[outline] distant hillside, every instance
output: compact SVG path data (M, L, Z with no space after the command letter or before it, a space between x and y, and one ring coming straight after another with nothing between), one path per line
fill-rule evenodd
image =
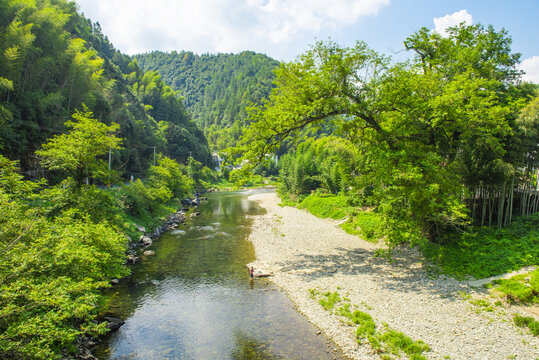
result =
M191 52L178 52L166 53L157 51L135 56L139 66L146 71L155 70L160 74L165 82L175 90L179 90L183 96L186 108L192 115L194 120L204 131L212 149L217 150L234 145L240 134L247 116L245 108L252 103L257 104L270 93L274 76L273 71L278 66L279 62L265 55L247 51L239 54L196 55Z

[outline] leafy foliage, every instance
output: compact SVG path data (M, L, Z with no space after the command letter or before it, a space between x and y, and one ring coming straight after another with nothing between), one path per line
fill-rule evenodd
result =
M15 165L2 158L4 164L2 168L2 183L10 182L11 188L2 187L0 194L0 351L2 358L32 358L43 359L60 358L62 353L75 351L74 341L83 334L102 334L105 330L104 324L93 323L97 315L97 310L104 300L99 289L108 285L108 278L126 276L127 270L124 266L125 238L105 221L93 222L88 214L82 213L75 208L63 210L60 215L53 218L49 217L38 208L28 206L28 199L33 196L46 197L48 193L31 195L36 186L14 174Z
M112 134L120 127L116 124L108 126L92 118L92 114L76 112L73 116L74 121L68 121L64 125L72 130L67 134L57 135L43 144L43 148L35 153L41 158L41 162L44 167L50 170L59 170L64 172L75 178L78 185L81 185L85 176L91 176L96 179L103 180L107 180L100 177L103 174L108 175L106 162L97 158L111 150L120 149L121 140Z
M513 188L523 186L520 210L523 215L536 208L537 196L526 182L529 175L520 177L517 169L525 169L524 174L533 174L536 148L535 124L536 118L532 109L516 121L520 110L530 99L531 87L517 84L519 54L510 53L511 39L505 31L497 32L491 27L461 25L451 29L447 39L423 29L405 40L406 48L417 53L414 61L390 65L389 61L359 42L353 47L343 48L332 42L319 42L295 61L282 65L276 72L275 86L266 102L250 110L251 123L235 152L242 154L242 161L249 166L255 166L277 150L283 142L308 126L321 128L328 120L336 121L338 133L345 137L350 155L335 154L345 166L345 182L350 190L347 195L353 197L368 193L368 199L383 217L387 239L393 244L427 238L436 242L445 234L464 228L472 221L484 223L487 215L501 227L512 221ZM332 174L329 170L321 171L315 158L315 151L298 148L295 158L283 159L282 171L283 189L294 197L320 187L335 192L335 187L319 178L320 173Z
M457 278L463 278L470 275L476 278L484 278L519 269L524 266L535 265L539 263L539 234L537 227L539 216L535 214L528 217L515 220L511 226L503 229L487 229L473 228L463 233L451 235L444 245L425 242L422 246L424 255L431 261L440 266L443 272Z
M2 39L0 47L0 144L4 154L10 158L19 160L23 171L28 171L35 175L39 168L32 154L51 135L64 133L69 120L76 110L89 111L103 124L115 123L119 125L117 136L124 139L124 149L115 151L112 159L115 167L127 173L142 176L153 159L154 149L177 159L186 159L189 152L200 161L209 165L210 157L206 140L186 113L179 95L173 92L151 74L146 75L132 63L130 58L115 50L98 25L78 14L75 2L64 0L30 1L7 0L2 2L0 10L0 32ZM152 110L147 111L148 104Z

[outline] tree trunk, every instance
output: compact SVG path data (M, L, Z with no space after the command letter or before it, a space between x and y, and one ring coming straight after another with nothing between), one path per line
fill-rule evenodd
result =
M473 198L471 209L471 218L472 226L475 222L476 198L477 191L476 188L472 188L472 191L471 191Z
M497 225L498 223L498 228L502 228L503 213L505 201L505 182L506 184L505 180L502 189L501 188L499 193L498 210L498 218Z
M481 226L482 228L485 224L485 218L487 214L487 194L484 187L481 187L482 197L482 201L483 203L481 207Z
M492 190L490 191L489 192L489 200L488 198L489 206L489 227L491 227L492 223L492 218L494 206L494 201L492 198L492 194L493 194Z
M509 225L511 225L512 221L513 204L514 186L515 174L513 174L513 176L511 186L511 190L509 208L510 206L509 217Z

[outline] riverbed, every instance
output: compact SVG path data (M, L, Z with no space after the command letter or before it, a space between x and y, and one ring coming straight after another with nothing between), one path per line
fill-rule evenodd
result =
M297 311L286 295L267 279L257 278L251 281L245 265L255 260L254 246L247 239L251 231L252 217L266 212L259 205L247 199L248 193L216 193L208 195L208 201L199 206L200 215L175 230L168 232L154 242L148 250L155 250L155 255L142 258L142 262L132 268L132 275L113 288L108 314L125 319L126 323L120 329L109 336L96 354L101 359L232 359L236 360L273 359L344 359L336 345L320 334L319 330Z

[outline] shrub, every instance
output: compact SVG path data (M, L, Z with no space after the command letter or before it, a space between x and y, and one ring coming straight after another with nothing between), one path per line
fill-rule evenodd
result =
M496 289L507 295L507 298L511 301L517 301L523 303L539 303L539 268L530 274L522 274L514 276L509 279L501 279L493 282L500 285ZM529 284L524 280L528 277L531 278Z
M430 242L424 242L421 246L423 253L427 259L439 265L443 273L459 278L470 276L477 278L484 278L509 272L527 266L539 264L539 213L524 218L516 219L510 227L499 229L488 229L474 228L470 231L457 233L447 236L444 242L437 244Z
M538 336L539 336L539 321L536 321L534 318L530 317L525 317L518 314L517 313L514 317L514 322L516 326L522 327L526 326L529 328L533 335Z

